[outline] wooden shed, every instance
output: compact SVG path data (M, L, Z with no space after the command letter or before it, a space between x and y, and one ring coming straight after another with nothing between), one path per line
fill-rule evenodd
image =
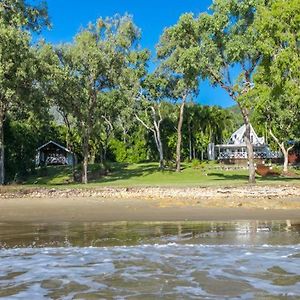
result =
M38 166L49 165L73 165L73 160L75 160L74 163L76 163L76 158L72 151L71 151L65 147L53 141L50 141L45 144L37 148L36 161L36 165Z

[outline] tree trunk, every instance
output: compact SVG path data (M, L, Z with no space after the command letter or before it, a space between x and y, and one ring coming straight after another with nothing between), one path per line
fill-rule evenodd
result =
M255 183L256 181L255 176L255 172L254 155L253 146L251 142L251 136L250 138L251 130L251 126L249 122L247 122L246 127L244 138L246 144L247 150L248 160L249 176L249 180L248 178L249 183Z
M159 169L162 170L164 169L164 161L162 152L162 148L161 151L159 153L160 157L159 164Z
M294 146L294 145L286 149L284 145L284 142L280 143L280 142L277 137L273 134L272 130L270 128L269 132L272 137L279 146L282 152L284 157L283 172L285 174L289 173L288 172L288 156L289 152Z
M182 100L182 103L180 107L180 111L178 124L177 131L177 137L176 156L176 172L180 172L181 170L181 151L182 135L182 131L183 117L185 102L186 96L184 96Z
M248 182L252 184L256 182L255 173L254 154L253 146L251 142L251 126L249 118L249 113L248 109L242 107L238 102L243 118L244 122L244 124L246 127L244 138L246 144L248 160L249 175Z
M189 144L189 156L190 162L193 158L192 147L192 138L191 129L191 125L189 121L188 124L188 128Z
M106 142L103 148L102 163L106 161L107 157L107 142Z
M4 160L4 154L5 156L4 149L4 117L2 116L0 116L0 184L3 185L4 185L5 181L5 177Z
M96 150L92 147L91 147L89 159L89 163L91 164L95 164L96 156ZM101 154L101 163L102 161L102 152Z
M72 172L73 180L75 183L76 179L76 158L75 153L74 153L72 148L71 147L72 153Z
M153 133L154 138L158 153L159 153L159 169L164 169L163 151L163 148L160 136L159 127L155 126L155 129L158 129L156 130L151 130Z
M88 166L89 148L89 139L87 133L84 133L83 142L83 168L82 179L82 183L87 184L88 182Z
M164 162L163 151L163 147L160 134L160 123L161 119L158 123L155 119L154 124L154 130L155 128L154 136L156 141L157 149L159 153L159 167L161 170L164 169Z
M159 155L159 167L161 170L164 169L164 162L163 151L163 147L160 136L160 132L157 132L158 149Z
M68 149L72 151L72 174L73 180L75 183L76 179L76 157L74 151L74 147L71 136L72 136L72 132L70 123L68 117L68 115L59 110L64 120L64 122L67 128L66 140L66 144L67 148Z
M160 131L160 124L162 120L161 115L159 121L157 121L156 112L155 108L153 107L151 107L151 108L153 115L153 127L151 127L144 122L143 120L138 117L138 115L135 115L136 118L145 128L153 133L153 135L159 156L159 167L160 169L164 169L164 164L163 149L163 145L161 140Z
M288 173L288 150L283 149L285 150L281 151L283 152L284 158L283 173L286 174Z

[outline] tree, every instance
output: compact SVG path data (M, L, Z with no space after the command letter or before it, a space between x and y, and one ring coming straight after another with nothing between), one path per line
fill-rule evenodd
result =
M262 1L258 0L251 1L225 0L216 0L210 8L212 13L211 14L205 13L200 15L197 20L198 28L198 34L197 38L199 42L200 52L200 73L203 79L209 79L212 85L217 85L224 89L238 105L240 109L246 129L244 138L247 148L249 168L249 183L255 183L255 172L253 146L250 140L250 115L253 108L253 102L246 97L253 87L253 75L259 63L261 56L260 52L254 45L259 37L253 28L253 22L256 11ZM238 71L238 76L233 75Z
M30 93L34 90L38 88L37 83L38 63L35 57L35 52L31 47L31 38L28 30L40 30L43 25L48 23L46 7L42 5L39 7L30 6L23 1L3 0L0 4L0 184L4 184L5 178L4 158L5 154L4 134L3 127L8 111L13 107L21 107L28 104L30 100Z
M233 131L233 121L232 116L229 111L216 106L202 106L198 104L192 103L186 106L186 114L184 126L183 131L186 136L188 141L189 155L190 160L196 157L196 152L201 152L201 159L203 160L205 152L209 143L223 143L224 138Z
M48 112L48 108L39 107L39 112L35 111L30 107L27 109L23 109L20 113L20 109L11 111L8 114L4 125L5 143L5 180L8 181L22 182L30 173L34 172L35 167L35 163L34 159L36 155L36 149L46 141L53 140L60 142L64 142L64 137L61 126L53 122L53 118Z
M300 10L300 5L299 1L293 0L277 0L272 3L271 7L260 7L255 19L254 26L260 37L256 46L262 54L261 62L255 77L255 87L253 91L251 97L256 97L257 109L256 117L260 123L267 123L270 135L279 146L284 156L284 173L288 173L288 153L293 148L292 141L299 139L300 119L300 47L299 43L300 37L300 24L299 20Z
M64 45L56 50L54 55L49 46L43 47L49 62L48 80L45 87L49 95L61 109L71 114L76 120L76 125L82 137L82 149L83 163L82 182L87 183L88 165L91 141L92 137L99 133L94 131L99 124L100 120L105 121L106 114L105 110L105 104L108 100L113 99L111 95L116 92L120 95L135 86L136 82L132 82L132 78L136 79L135 74L139 74L140 69L144 67L141 61L144 57L144 51L138 51L136 47L139 36L139 31L132 21L131 17L127 16L121 17L118 16L113 18L99 19L95 25L90 24L88 28L81 31L75 38L73 44L69 45ZM121 101L123 97L119 96L117 100Z
M159 154L159 168L162 169L164 168L164 160L163 145L161 137L161 125L166 116L165 117L164 110L164 104L163 100L168 96L168 86L169 82L167 78L158 74L154 73L147 76L143 83L143 90L140 98L137 104L139 106L137 109L136 118L147 130L152 132L157 150Z
M47 6L45 1L38 1L37 5L32 5L29 1L23 0L1 0L0 7L0 13L1 19L4 24L15 28L24 29L32 31L39 31L45 26L50 26L48 17Z
M198 92L198 82L199 68L198 64L199 56L199 46L195 37L197 36L197 26L192 14L183 14L180 18L177 24L166 29L161 36L157 49L157 53L158 57L162 62L160 67L163 73L169 74L167 76L171 78L173 85L173 93L172 98L181 102L178 119L177 134L176 159L176 170L178 173L181 169L181 155L182 133L182 126L183 122L185 105L189 98Z

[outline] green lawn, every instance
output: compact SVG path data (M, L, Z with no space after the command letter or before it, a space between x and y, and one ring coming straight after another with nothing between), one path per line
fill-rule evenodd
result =
M182 172L178 173L173 170L169 170L159 171L156 163L152 163L130 164L131 165L111 163L109 173L105 176L96 176L96 179L91 180L87 187L108 186L130 187L133 186L178 186L182 187L203 186L229 186L247 184L247 170L228 170L222 169L218 164L206 164L199 168L192 168L190 164L183 164L183 168ZM62 187L85 187L80 184L70 183L71 179L71 168L62 166L48 167L43 170L39 170L35 176L31 176L25 183L26 185L43 186L52 186L59 185ZM264 178L257 176L257 184L300 184L300 177L287 178L282 176L276 177L270 177ZM90 167L96 173L100 168L97 164Z

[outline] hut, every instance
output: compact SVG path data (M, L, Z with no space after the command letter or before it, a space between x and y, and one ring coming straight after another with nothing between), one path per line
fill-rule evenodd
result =
M45 144L37 148L36 161L36 165L38 166L49 165L73 165L73 163L76 163L76 158L73 152L70 151L70 150L63 146L53 141L50 141Z

